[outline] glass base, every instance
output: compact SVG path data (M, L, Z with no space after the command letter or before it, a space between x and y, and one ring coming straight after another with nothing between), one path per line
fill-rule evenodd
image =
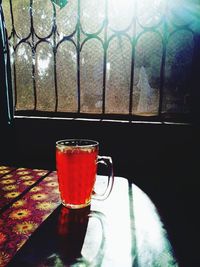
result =
M86 207L90 205L91 201L91 200L86 203L82 204L73 204L65 203L63 200L62 203L63 205L68 208L73 209L78 209Z

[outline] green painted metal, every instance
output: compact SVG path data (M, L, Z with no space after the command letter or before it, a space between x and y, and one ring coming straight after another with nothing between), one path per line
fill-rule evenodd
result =
M53 3L57 5L61 8L65 7L68 2L68 0L51 0Z

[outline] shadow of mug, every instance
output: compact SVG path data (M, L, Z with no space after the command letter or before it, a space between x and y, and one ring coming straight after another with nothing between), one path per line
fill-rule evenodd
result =
M89 206L79 209L69 209L63 206L60 211L60 214L58 218L57 229L57 250L56 254L52 255L46 259L45 266L72 266L74 267L78 266L84 267L100 266L103 259L105 244L104 216L101 212L91 211Z

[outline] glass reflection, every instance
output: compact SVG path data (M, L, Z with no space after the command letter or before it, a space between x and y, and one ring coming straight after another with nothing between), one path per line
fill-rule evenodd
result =
M91 211L89 205L85 208L81 209L77 209L73 210L62 206L60 212L58 219L57 228L57 246L56 253L51 254L45 261L45 266L77 266L81 267L88 266L100 266L103 258L104 252L105 239L103 221L103 215L101 212Z

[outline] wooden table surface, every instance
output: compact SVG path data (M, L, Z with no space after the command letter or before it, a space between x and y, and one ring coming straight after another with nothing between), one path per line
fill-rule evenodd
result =
M91 206L83 209L75 210L70 210L60 205L52 213L39 227L17 253L7 266L11 267L18 266L22 267L63 266L77 266L81 267L88 266L119 267L130 267L134 266L145 267L162 267L179 266L173 254L173 250L168 239L167 233L159 217L159 215L154 205L145 193L135 185L124 178L120 177L115 177L113 189L109 197L103 201L92 200ZM106 180L105 176L97 176L96 191L103 191L106 184Z

